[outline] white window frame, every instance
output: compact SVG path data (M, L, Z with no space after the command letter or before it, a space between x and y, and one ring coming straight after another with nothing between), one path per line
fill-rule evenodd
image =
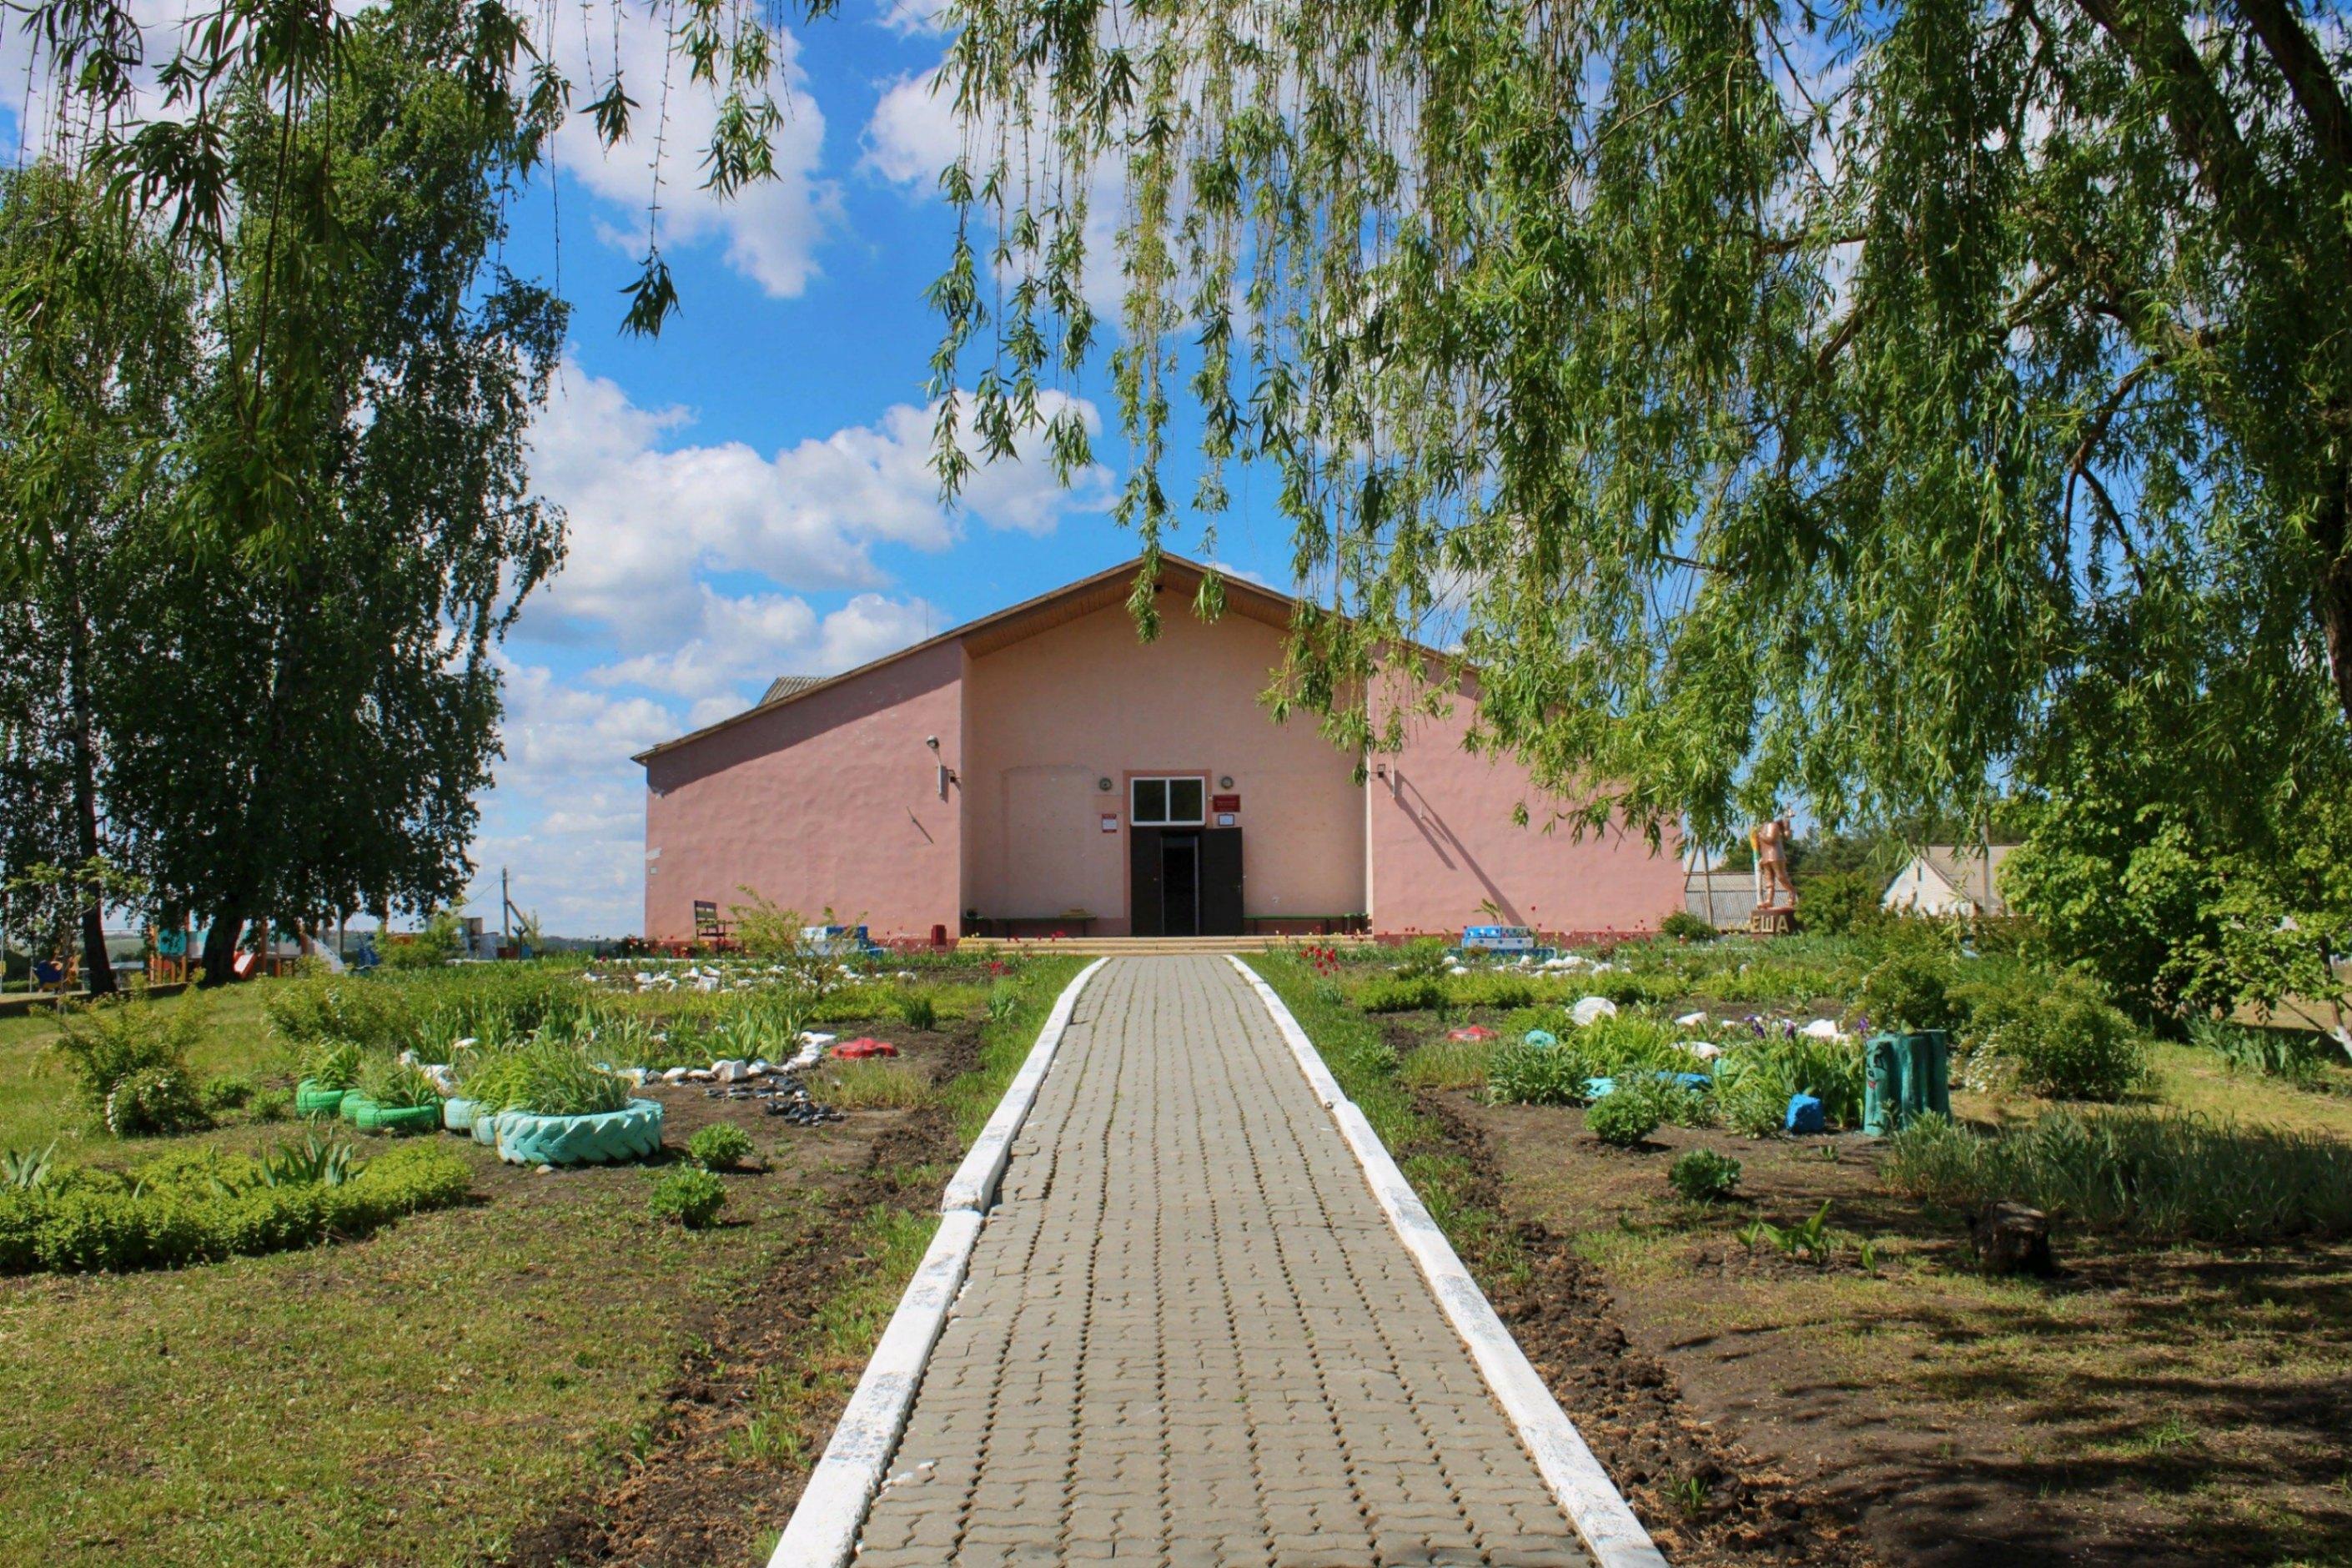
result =
M1133 826L1173 827L1202 826L1206 825L1207 795L1207 780L1205 775L1180 774L1176 775L1136 775L1129 779L1129 821ZM1138 786L1148 782L1169 785L1178 782L1192 782L1200 787L1201 813L1188 818L1179 818L1168 814L1157 818L1147 818L1142 815L1138 799ZM1172 801L1172 790L1166 792Z

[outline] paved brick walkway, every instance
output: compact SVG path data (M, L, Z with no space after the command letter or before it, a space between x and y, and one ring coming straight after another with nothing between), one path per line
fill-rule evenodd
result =
M860 1568L1016 1563L1088 1563L1360 1568L1408 1563L1565 1568L1591 1562L1381 1211L1329 1116L1313 1098L1262 1005L1222 958L1115 959L1090 983L1012 1159L1000 1202L981 1236L968 1287L940 1342L861 1544Z

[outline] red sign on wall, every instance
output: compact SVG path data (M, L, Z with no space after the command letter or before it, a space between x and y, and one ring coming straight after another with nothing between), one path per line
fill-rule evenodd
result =
M1239 812L1241 798L1238 794L1223 794L1212 796L1211 808L1213 812L1223 813Z

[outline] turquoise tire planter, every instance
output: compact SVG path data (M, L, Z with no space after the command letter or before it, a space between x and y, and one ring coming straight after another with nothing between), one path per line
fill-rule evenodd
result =
M453 1097L443 1101L441 1122L447 1131L462 1134L470 1132L474 1126L478 1106L477 1102L465 1099Z
M364 1096L355 1093L346 1096L340 1111L343 1119L363 1132L429 1131L441 1126L442 1110L439 1101L414 1107L385 1107Z
M338 1114L343 1100L352 1091L344 1089L321 1088L312 1080L303 1079L298 1086L295 1098L296 1115L303 1117Z
M624 1162L645 1158L656 1152L661 1145L662 1105L651 1100L632 1100L625 1109L613 1112L577 1116L542 1116L510 1110L498 1117L497 1147L501 1160L527 1165L570 1165Z
M487 1147L496 1148L497 1143L497 1124L504 1112L483 1110L477 1101L471 1120L470 1132L476 1142Z

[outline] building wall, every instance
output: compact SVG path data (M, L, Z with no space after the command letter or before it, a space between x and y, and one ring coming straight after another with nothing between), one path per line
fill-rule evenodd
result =
M971 661L967 745L963 774L965 903L989 918L1053 917L1076 907L1094 913L1098 935L1129 931L1128 780L1133 774L1205 774L1211 795L1231 775L1243 809L1245 912L1251 916L1354 914L1364 910L1363 790L1351 780L1352 762L1303 720L1277 725L1256 701L1280 653L1281 631L1234 613L1204 626L1181 603L1169 604L1158 641L1141 645L1123 606L1105 608ZM1116 830L1102 831L1103 815L1116 816Z
M646 934L656 940L689 937L694 900L740 903L744 885L814 922L828 906L844 921L863 921L878 936L927 937L936 923L957 934L962 835L955 791L940 789L939 763L953 766L963 747L963 652L950 643L799 700L647 761ZM941 742L937 757L924 743L932 735Z
M1613 826L1578 840L1568 825L1542 831L1554 806L1534 794L1516 764L1462 750L1474 700L1467 689L1454 697L1450 715L1412 719L1402 752L1375 758L1368 801L1371 929L1381 934L1453 931L1483 921L1482 901L1496 906L1504 921L1554 932L1654 931L1666 913L1685 906L1685 868L1672 838L1654 855L1644 839ZM1526 803L1529 825L1516 826L1513 808Z

